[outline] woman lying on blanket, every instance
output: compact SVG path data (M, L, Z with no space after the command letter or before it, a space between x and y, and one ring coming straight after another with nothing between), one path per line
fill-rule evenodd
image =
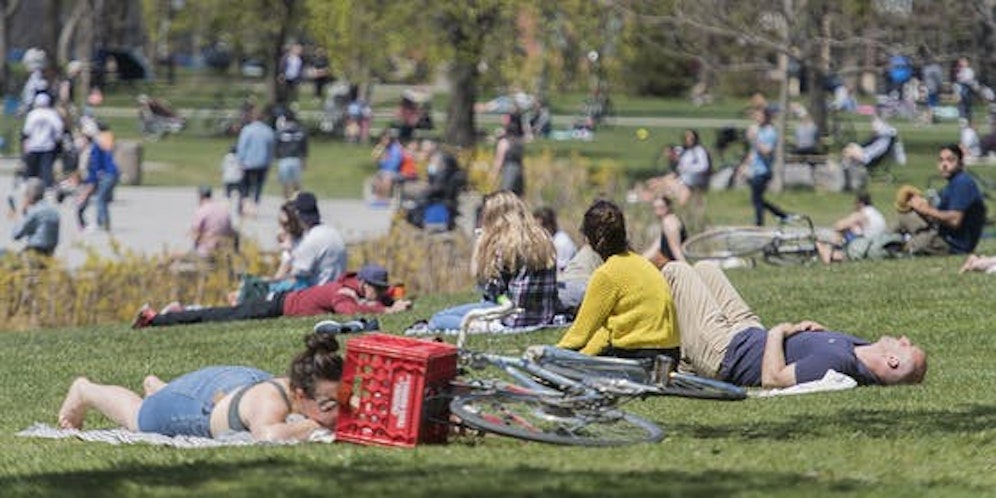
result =
M652 357L662 354L669 355L677 365L680 342L676 326L674 305L669 287L659 271L649 260L631 250L627 241L625 220L621 209L611 201L598 200L585 212L581 231L591 246L605 261L592 274L574 322L558 343L559 347L581 351L586 354L628 357Z
M499 296L506 295L524 312L503 319L503 325L510 327L526 327L550 324L556 311L557 296L556 273L556 253L551 237L533 216L523 201L511 191L500 191L486 197L481 214L481 233L474 246L471 265L473 275L484 289L484 300L454 307L436 313L428 322L429 330L450 330L459 328L461 320L471 309L494 307Z
M67 429L81 429L87 412L91 407L127 430L158 433L170 436L184 435L203 437L218 437L229 432L250 431L254 439L266 441L307 440L314 431L324 428L333 430L338 414L337 394L343 367L342 357L338 354L339 344L332 334L314 333L305 337L306 348L293 359L287 377L274 378L271 374L250 367L220 366L209 367L186 374L167 383L155 376L147 376L143 383L145 398L122 386L97 384L84 377L77 378L72 384L58 414L58 426Z

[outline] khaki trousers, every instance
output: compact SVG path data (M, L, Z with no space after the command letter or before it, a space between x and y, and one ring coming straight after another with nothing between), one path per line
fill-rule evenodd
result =
M670 262L663 267L662 272L669 283L677 314L677 321L681 342L681 355L680 370L711 378L718 378L721 364L731 340L739 332L749 327L763 327L760 321L715 262L703 261L691 266L682 262Z

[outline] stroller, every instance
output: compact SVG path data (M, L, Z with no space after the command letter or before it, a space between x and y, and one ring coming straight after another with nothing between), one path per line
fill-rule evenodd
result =
M423 191L404 199L401 204L404 213L404 219L414 226L430 231L449 231L455 228L458 215L459 195L467 186L467 175L460 167L455 157L448 153L440 153L439 158L439 171L429 176L429 182Z
M148 138L159 139L170 133L178 133L183 130L187 121L163 102L142 94L137 99L139 106L139 124L140 132Z
M323 112L320 118L319 125L319 129L324 133L336 137L343 137L345 134L345 129L347 121L347 113L351 98L352 89L349 85L343 82L336 82L329 88L326 99L323 104Z

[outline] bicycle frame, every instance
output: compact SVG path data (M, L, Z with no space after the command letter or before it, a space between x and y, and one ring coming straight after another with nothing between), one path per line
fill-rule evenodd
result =
M732 400L746 398L746 392L722 382L671 372L669 359L663 355L652 361L605 357L593 357L551 346L531 346L520 358L473 351L463 348L469 327L474 320L498 318L517 311L506 298L497 307L474 310L462 319L458 341L460 365L478 369L495 366L512 378L513 383L495 379L464 382L454 381L449 385L467 390L450 393L450 410L463 426L520 439L557 444L592 446L612 446L645 442L659 442L664 436L664 430L653 421L618 409L624 401L641 398L647 395L672 395L695 398Z
M649 372L643 361L619 358L591 357L580 353L551 346L533 346L522 358L470 351L464 348L467 332L474 321L496 319L520 311L508 300L504 300L498 306L471 311L462 319L457 344L462 363L478 369L491 365L502 370L529 391L542 396L567 397L572 401L596 401L601 405L614 405L620 396L636 396L659 393L660 388L667 380L667 373L670 369L670 360L664 356L658 357ZM601 375L583 375L577 378L554 371L543 363L555 365L572 363L583 366L585 370L599 371L599 367L610 367L615 370L624 368L640 380L649 379L651 384L616 377L612 378Z

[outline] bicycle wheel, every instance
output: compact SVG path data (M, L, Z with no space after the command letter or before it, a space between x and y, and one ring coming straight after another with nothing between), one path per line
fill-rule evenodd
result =
M519 439L563 445L586 446L619 446L647 442L658 442L664 438L664 431L652 421L612 408L575 408L557 405L547 401L541 396L498 391L493 393L473 394L455 398L450 405L451 412L466 425L476 429Z
M682 249L686 257L692 259L719 259L749 256L759 253L773 241L775 234L774 229L759 227L734 227L714 229L692 236L683 243Z
M795 214L782 219L775 237L772 243L764 249L764 259L767 263L778 266L789 266L809 264L817 260L818 254L816 245L817 239L816 230L808 216Z
M721 381L673 371L670 375L669 384L662 390L663 394L691 398L729 401L744 400L747 396L746 389Z

